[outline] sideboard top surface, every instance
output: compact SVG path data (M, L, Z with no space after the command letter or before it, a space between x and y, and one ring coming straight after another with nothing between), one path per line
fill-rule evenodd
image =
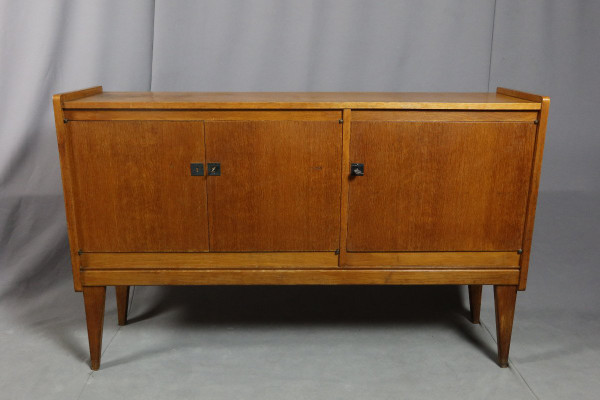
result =
M64 99L63 108L68 109L270 109L405 109L417 110L421 109L434 110L540 110L541 102L528 100L499 93L411 92L239 92L103 92L84 97L72 99Z

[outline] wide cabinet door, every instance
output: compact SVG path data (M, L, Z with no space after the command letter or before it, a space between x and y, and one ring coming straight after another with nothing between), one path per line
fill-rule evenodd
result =
M204 163L204 154L203 122L145 121L70 121L67 125L74 179L74 189L76 224L81 250L85 252L183 252L208 250L208 235L205 176L191 176L191 163Z
M342 128L338 121L339 115L319 121L319 113L306 112L302 121L289 120L205 121L210 250L217 252L260 251L332 251L339 248L340 213L341 149Z
M385 121L370 121L366 118L361 121L353 121L351 127L350 162L364 164L364 175L349 178L349 197L347 250L357 252L432 251L516 251L521 247L535 136L534 122Z

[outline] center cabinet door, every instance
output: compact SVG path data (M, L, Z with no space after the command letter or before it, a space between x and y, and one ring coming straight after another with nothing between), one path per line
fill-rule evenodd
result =
M393 120L393 113L386 117L384 113L357 112L351 126L350 162L364 164L364 176L349 177L349 209L347 250L359 252L430 251L516 251L521 248L536 129L533 120L527 122L494 120L494 114L485 122L460 121L443 119L455 116L440 114L437 121L419 120L419 112L413 112L416 120ZM397 118L409 118L398 112Z
M333 251L339 248L342 126L339 122L340 114L335 112L300 112L296 113L276 112L282 120L205 121L207 171L210 175L210 163L220 163L220 175L207 177L210 250L215 252L320 251ZM300 116L304 120L293 120L295 115Z

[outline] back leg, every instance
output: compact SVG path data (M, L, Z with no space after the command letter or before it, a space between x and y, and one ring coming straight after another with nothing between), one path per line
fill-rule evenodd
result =
M469 294L469 298L471 314L471 319L474 324L480 324L480 315L482 292L482 285L469 285L468 288Z
M116 286L116 295L118 315L118 324L122 326L127 323L128 304L129 292L130 286Z

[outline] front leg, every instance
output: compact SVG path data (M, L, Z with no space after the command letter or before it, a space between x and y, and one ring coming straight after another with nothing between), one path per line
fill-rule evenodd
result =
M508 359L511 337L514 315L517 291L517 286L494 286L495 311L496 317L497 344L498 348L498 363L503 368L508 367Z
M87 327L91 361L90 366L92 370L99 370L102 346L103 322L104 317L105 301L106 287L99 286L97 287L83 287L83 294L85 307Z

